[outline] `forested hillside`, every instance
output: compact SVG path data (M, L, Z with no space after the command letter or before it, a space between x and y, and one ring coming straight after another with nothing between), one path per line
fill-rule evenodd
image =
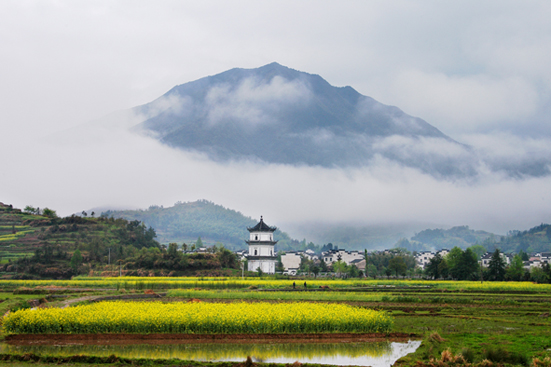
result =
M116 276L120 274L140 276L171 275L175 276L188 275L230 275L239 271L239 265L234 254L221 246L211 247L207 253L182 253L174 243L163 247L155 240L156 234L154 229L136 220L129 221L122 218L95 217L84 212L80 216L74 215L63 218L58 217L55 211L47 208L41 209L28 206L23 210L0 203L0 276L4 279L65 279L79 274L90 275Z
M200 200L195 202L177 203L171 207L165 208L161 206L151 206L146 210L107 211L101 214L105 217L124 218L128 220L138 220L146 225L155 228L160 243L195 243L200 236L203 243L213 245L221 242L225 247L236 250L246 248L245 240L250 237L247 228L255 225L260 218L249 218L238 212L213 203L206 200ZM287 234L279 230L275 232L275 239L279 241L277 249L291 249L299 242L291 240ZM269 217L264 219L271 224Z
M547 224L542 224L525 231L512 231L506 236L502 237L500 242L496 245L504 252L513 252L517 253L523 251L527 253L544 252L551 252L551 225Z
M59 218L54 210L46 208L42 209L28 206L23 210L14 208L10 205L0 204L0 272L13 277L25 277L68 278L77 273L85 273L107 263L115 264L117 260L130 258L143 248L159 248L159 244L155 239L155 230L148 228L138 221L117 220L113 219L74 216Z
M404 239L398 242L395 247L405 248L410 251L450 249L454 247L458 247L464 250L474 245L480 245L487 251L491 252L498 249L506 253L518 253L522 251L528 253L547 252L551 252L551 225L547 224L542 224L528 230L522 231L511 231L505 236L496 235L485 231L473 230L466 226L458 226L447 230L439 229L430 229L424 230L412 236L409 241Z
M427 229L420 232L411 237L409 250L431 250L450 249L457 246L463 250L475 244L482 244L489 241L487 240L494 241L498 237L491 233L480 230L473 230L466 226L457 226L446 230L442 229ZM408 248L407 244L402 243L400 247Z

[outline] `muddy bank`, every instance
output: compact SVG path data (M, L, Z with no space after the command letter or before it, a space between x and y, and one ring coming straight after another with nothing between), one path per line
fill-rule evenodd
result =
M6 336L5 341L10 344L17 345L69 345L73 344L100 345L165 344L219 343L337 343L364 342L386 341L401 342L419 337L415 334L397 333L384 334L378 333L361 334L353 333L324 333L322 334L73 334L22 334Z

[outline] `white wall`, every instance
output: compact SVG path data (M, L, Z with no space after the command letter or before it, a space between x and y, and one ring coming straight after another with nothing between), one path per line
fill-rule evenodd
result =
M269 232L251 232L250 235L250 241L273 241L273 233Z
M275 274L275 270L276 260L253 260L249 259L248 262L248 270L251 271L256 271L259 267L264 273L269 274Z
M249 255L252 256L275 256L274 245L266 245L252 244L250 245L249 246Z

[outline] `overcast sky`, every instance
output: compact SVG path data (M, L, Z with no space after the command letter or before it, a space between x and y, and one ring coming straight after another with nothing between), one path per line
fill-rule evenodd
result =
M241 163L217 164L200 157L163 147L149 139L110 129L92 133L85 139L51 143L51 135L153 100L172 87L236 67L255 68L275 61L294 69L320 75L334 86L348 86L385 104L398 106L410 115L420 117L454 139L501 158L527 156L550 157L551 122L551 2L543 1L319 1L36 1L0 1L0 149L1 159L0 201L22 207L28 204L56 209L63 215L105 205L145 208L154 204L172 205L176 201L210 200L256 218L263 214L271 224L308 220L376 223L414 220L445 226L459 225L504 232L509 229L525 229L551 220L550 177L509 179L489 174L476 183L441 181L386 162L361 170L349 171Z

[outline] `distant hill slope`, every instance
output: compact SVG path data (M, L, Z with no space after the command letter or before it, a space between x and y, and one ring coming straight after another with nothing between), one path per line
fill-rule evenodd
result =
M205 200L194 201L196 202L178 203L171 207L166 208L158 206L152 206L145 210L108 211L101 214L105 216L140 221L156 229L158 240L162 243L195 243L199 236L203 243L210 245L220 242L228 248L236 250L246 248L245 240L250 237L247 228L255 225L259 219L254 219L245 216L239 212L224 207ZM292 241L288 235L280 230L275 232L275 239L280 241L279 247L286 247L288 243ZM267 222L272 225L268 217Z
M523 251L527 253L546 252L551 252L551 225L547 224L542 224L525 231L512 231L506 236L502 237L500 242L495 245L503 252L513 252L518 253L519 251Z
M408 115L397 107L385 105L359 93L351 87L333 87L320 76L294 70L275 62L255 69L234 69L174 87L163 96L152 102L132 109L141 122L133 130L147 132L164 143L174 147L205 153L212 159L221 161L249 159L275 163L332 167L366 166L379 156L436 176L461 176L474 174L478 159L469 147L456 142L422 119Z
M456 246L460 248L465 249L475 244L480 244L489 239L496 239L500 237L489 232L478 230L473 230L466 226L457 226L446 230L437 228L438 229L427 229L420 232L411 237L411 246L416 247L420 247L415 244L423 244L424 249L431 249L435 250L446 249L450 249Z

